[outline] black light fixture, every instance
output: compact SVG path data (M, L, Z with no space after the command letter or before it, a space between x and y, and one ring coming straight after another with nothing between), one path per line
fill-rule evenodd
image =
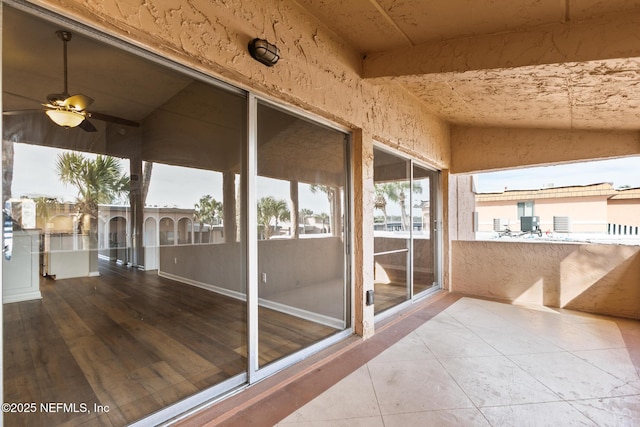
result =
M248 48L250 53L253 58L262 63L268 66L272 66L276 64L280 57L280 53L278 48L274 45L263 39L255 38L249 43Z

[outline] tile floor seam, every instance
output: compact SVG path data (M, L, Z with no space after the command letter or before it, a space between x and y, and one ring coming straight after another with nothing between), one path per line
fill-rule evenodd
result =
M479 407L469 395L467 392L461 385L446 368L442 362L439 357L436 356L436 360L442 368L458 387L463 393L471 403L476 410L480 411Z
M517 366L522 372L530 377L541 385L547 389L554 395L558 397L559 401L565 401L564 397L562 396L548 385L543 382L538 378L525 370L523 366L522 366L510 357L506 355L505 357ZM554 352L550 353L546 353L544 354L561 353L566 353L564 352ZM531 354L525 354L527 355L531 355L542 354L540 353L535 353ZM523 355L518 355L521 356Z
M597 421L592 418L588 412L585 412L583 411L571 404L571 402L567 402L567 404L577 411L592 422L595 424L593 425L600 427L600 425Z
M630 385L633 387L638 389L640 395L640 388L637 387L630 384L631 382L636 381L634 380L626 380L617 376L617 375L605 370L601 367L584 358L579 355L572 352L571 352L573 355L579 358L592 366L597 369L619 380L624 383L623 385ZM640 376L638 376L637 380L640 385ZM589 351L598 351L596 350L586 350Z
M381 408L380 399L374 383L369 365L370 361L366 363L367 372L370 383L373 390L374 395L376 399L377 409L384 426L384 419Z

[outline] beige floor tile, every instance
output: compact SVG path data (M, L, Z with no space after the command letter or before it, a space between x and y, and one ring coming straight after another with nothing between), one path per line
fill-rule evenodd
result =
M545 332L544 337L558 346L570 351L624 348L625 344L617 325L611 321L603 321L593 320L588 322L574 323L572 324L560 323Z
M572 406L597 423L597 424L602 427L640 426L640 395L630 396L588 400L575 401L569 402Z
M506 323L499 327L483 327L471 325L468 326L471 330L486 342L502 354L509 355L555 352L565 351L563 348L559 347L550 341L536 334L530 332L518 326Z
M385 427L382 417L378 416L379 417L350 418L338 420L318 421L307 421L293 422L283 421L277 424L276 427Z
M638 389L622 380L606 372L569 352L545 353L539 354L510 356L509 358L531 375L566 400L571 400L631 395L638 394Z
M283 420L281 423L299 423L315 421L324 421L361 418L380 417L380 412L367 367L363 366L359 369Z
M484 426L640 426L640 378L616 324L608 318L543 307L526 307L469 298L464 297L387 349L363 367L278 424L283 427L331 427Z
M371 362L368 365L382 415L445 409L473 408L473 404L456 383L437 360L422 360L418 361L405 361L382 363Z
M596 426L595 423L565 402L551 402L549 403L543 403L482 408L480 409L492 426L498 427L501 426L509 427L513 426L524 427L556 427L560 426L564 427L581 426Z
M542 402L561 401L560 397L524 371L510 360L503 356L494 356L490 357L461 358L441 359L441 363L476 406L492 406Z
M499 355L499 352L492 347L474 333L468 328L446 313L441 313L414 331L437 358L446 357L489 356Z
M627 348L621 349L594 350L586 351L577 351L573 353L580 358L608 373L626 383L632 385L640 391L640 377L631 359Z
M373 362L397 361L410 360L417 360L434 359L435 357L416 333L412 332L390 347L370 361Z
M384 423L385 427L399 427L422 426L453 427L458 427L462 426L469 427L489 427L490 425L480 411L473 409L460 409L398 414L384 416Z

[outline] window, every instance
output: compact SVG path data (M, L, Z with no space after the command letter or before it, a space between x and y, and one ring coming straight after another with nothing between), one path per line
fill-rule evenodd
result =
M533 210L534 202L532 201L528 201L524 202L518 202L517 205L518 214L517 212L517 218L528 217L533 216L534 214L534 208Z

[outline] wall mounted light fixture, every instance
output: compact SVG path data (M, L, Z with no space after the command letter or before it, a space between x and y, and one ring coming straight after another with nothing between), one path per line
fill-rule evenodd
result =
M268 66L272 66L276 64L280 57L280 53L278 48L274 45L263 39L255 38L249 43L248 48L251 56L258 61Z

